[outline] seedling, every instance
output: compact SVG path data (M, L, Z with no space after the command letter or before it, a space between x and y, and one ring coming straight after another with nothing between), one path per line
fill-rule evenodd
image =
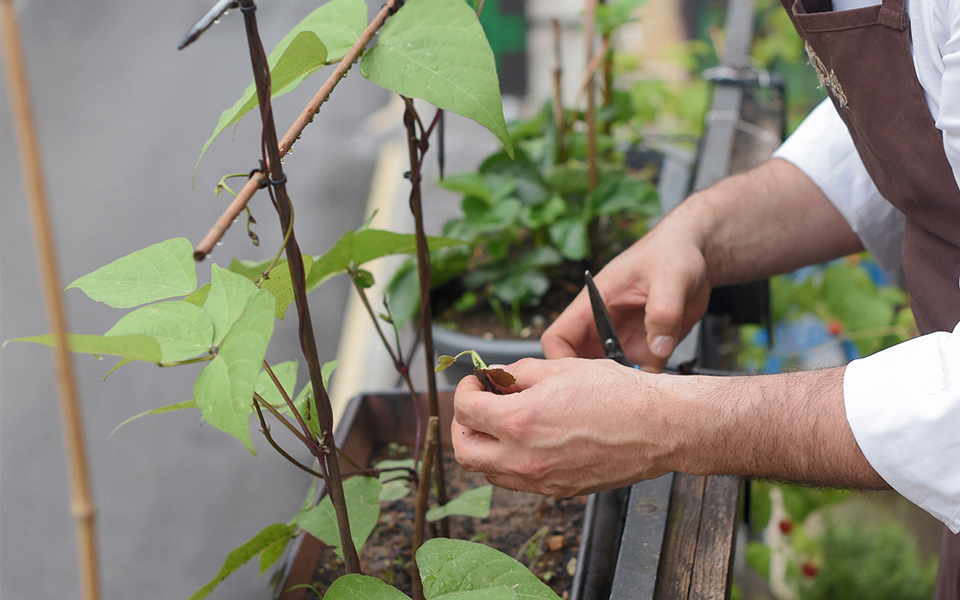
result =
M435 372L441 372L453 364L460 357L466 354L470 354L474 367L474 374L483 384L486 391L502 395L502 389L512 387L516 381L513 375L501 368L489 368L476 350L465 350L454 356L442 355L438 357L438 365L434 368Z

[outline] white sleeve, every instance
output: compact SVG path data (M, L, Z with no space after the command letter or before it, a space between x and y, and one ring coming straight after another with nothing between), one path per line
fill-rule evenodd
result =
M960 187L960 104L957 100L957 94L960 89L960 4L950 1L946 8L947 12L946 18L949 36L942 48L935 47L925 49L935 60L928 61L930 73L924 73L924 80L940 78L939 94L935 101L936 109L930 108L935 117L937 127L943 134L944 151L951 165L955 179ZM942 61L942 71L938 74L935 61L938 56ZM943 5L931 4L931 9L935 10ZM935 81L930 81L930 87L934 89ZM930 45L934 40L927 40L925 44ZM918 66L918 78L920 74Z
M943 522L955 533L960 532L960 324L952 333L938 332L907 341L866 358L855 360L847 366L843 386L847 418L856 439L867 460L884 480L902 495Z
M893 270L901 264L901 246L904 216L882 197L865 169L847 129L828 98L817 106L796 130L773 155L794 164L813 181L835 206L870 253L885 271Z

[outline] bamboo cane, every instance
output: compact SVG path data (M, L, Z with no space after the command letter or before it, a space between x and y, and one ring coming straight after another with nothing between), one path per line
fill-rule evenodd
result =
M98 600L99 588L95 522L96 510L92 497L86 453L84 430L72 363L67 343L67 323L60 293L57 259L43 181L40 154L29 99L29 92L16 16L12 0L0 0L4 60L11 100L11 107L26 191L31 212L34 236L49 320L57 340L54 355L59 391L61 416L67 457L71 497L71 512L76 521L77 544L82 598L86 600Z

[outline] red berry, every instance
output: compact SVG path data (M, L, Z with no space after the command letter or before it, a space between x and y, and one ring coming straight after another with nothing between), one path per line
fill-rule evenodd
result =
M838 336L842 332L843 328L842 324L838 320L833 320L828 323L827 328L829 333L834 336Z
M785 519L779 522L779 528L782 533L786 535L791 533L793 526L792 521Z
M802 565L801 570L802 574L807 577L812 578L817 576L818 572L818 567L810 562L807 562Z

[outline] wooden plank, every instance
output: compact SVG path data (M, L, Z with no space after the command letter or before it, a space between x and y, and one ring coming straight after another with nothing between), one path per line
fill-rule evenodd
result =
M656 582L654 596L655 600L686 600L689 592L698 534L701 518L701 512L705 479L701 477L677 473L671 490L666 532Z
M706 478L704 489L700 526L697 536L696 547L690 591L688 598L692 600L724 600L729 598L732 583L733 563L737 529L737 520L740 490L742 483L740 478L720 476L711 476Z

